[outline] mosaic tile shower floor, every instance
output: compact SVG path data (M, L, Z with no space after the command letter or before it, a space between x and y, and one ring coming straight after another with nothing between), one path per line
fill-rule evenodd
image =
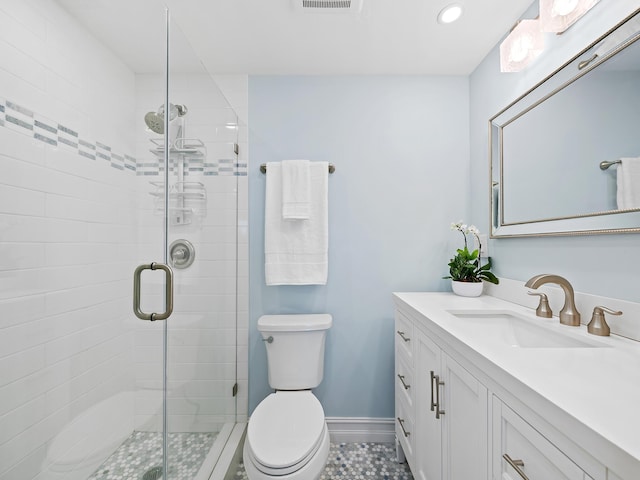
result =
M153 432L133 432L109 458L90 476L88 480L141 480L145 472L162 463L162 434ZM216 433L169 433L169 443L168 458L169 464L167 480L192 480L197 473L216 437Z
M395 445L391 443L343 443L337 444L331 443L328 461L320 480L362 480L366 479L387 480L414 480L407 463L399 464L396 459ZM235 480L246 480L248 479L242 463L235 476Z

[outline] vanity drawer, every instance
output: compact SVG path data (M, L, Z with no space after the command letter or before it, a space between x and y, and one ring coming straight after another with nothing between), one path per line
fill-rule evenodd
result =
M413 416L407 407L407 406L396 394L395 410L396 414L395 427L396 436L401 445L405 456L410 467L413 472L414 466L415 453L414 450L415 435L414 426L415 426Z
M493 426L494 441L493 456L493 478L504 480L522 480L526 478L530 480L585 480L592 479L584 471L536 430L496 397L494 397Z
M398 356L396 359L396 365L395 388L396 402L399 398L403 400L412 413L414 410L414 393L415 387L413 384L413 369L409 367L405 364L405 361Z
M401 356L403 356L408 366L413 368L413 356L414 358L413 348L414 340L413 342L414 331L412 322L400 313L396 311L395 322L395 337L396 353Z

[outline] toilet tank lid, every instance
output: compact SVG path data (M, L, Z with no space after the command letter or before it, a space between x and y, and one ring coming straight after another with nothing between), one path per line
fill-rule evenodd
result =
M264 315L259 318L257 326L259 331L304 331L327 330L332 326L332 316L329 314L285 314L281 315Z

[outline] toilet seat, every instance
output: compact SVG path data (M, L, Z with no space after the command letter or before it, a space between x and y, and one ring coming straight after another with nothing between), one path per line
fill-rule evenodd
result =
M247 429L246 450L254 466L264 474L275 476L288 475L301 469L312 460L328 436L322 405L310 390L305 391L279 391L270 395L259 404L252 415Z

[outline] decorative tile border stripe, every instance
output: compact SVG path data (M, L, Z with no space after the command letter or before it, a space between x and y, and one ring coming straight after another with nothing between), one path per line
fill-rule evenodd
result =
M189 156L189 154L184 154L184 177L207 176L247 176L247 163L239 163L234 159L221 159L216 162L209 162L204 156L200 155ZM164 166L161 159L154 160L137 163L137 175L148 176L157 176L164 173ZM170 173L176 172L178 159L174 157L171 161L169 168Z
M79 150L79 144L78 133L58 123L58 143L60 146L64 146L68 147L73 150Z
M124 167L134 172L136 171L136 166L137 162L135 158L131 156L125 154L124 159Z
M43 116L7 99L0 98L0 126L10 129L52 146L66 149L86 158L92 160L98 159L107 161L113 167L120 170L125 170L125 159L127 159L128 170L135 172L136 161L134 157L114 153L110 146L98 142L92 143L81 138L78 132L53 120Z
M141 176L158 176L164 172L164 167L162 159L155 158L146 160L139 160L130 155L114 152L111 146L97 141L93 142L82 138L78 131L39 114L21 105L0 97L0 126L17 132L54 147L65 149L89 160L108 163L111 167L119 170L131 172ZM221 159L216 162L207 161L206 156L201 154L190 156L185 154L184 161L185 169L184 176L247 176L247 163L237 163L236 159ZM176 159L171 160L170 171L175 171Z

